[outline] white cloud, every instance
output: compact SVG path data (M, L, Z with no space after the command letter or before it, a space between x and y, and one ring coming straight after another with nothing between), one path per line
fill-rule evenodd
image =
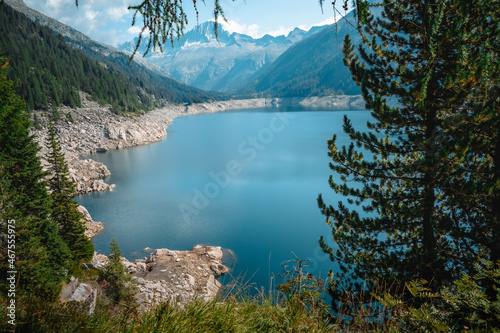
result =
M302 25L290 27L280 26L276 29L268 30L263 30L259 25L255 24L242 24L234 20L229 20L226 22L224 21L220 22L224 29L230 33L236 32L241 34L245 34L250 36L254 38L259 38L267 34L273 36L287 35L297 27L301 29L306 31L310 30L313 26L320 26L332 24L337 20L332 16L327 19L320 22L308 25Z
M93 39L112 45L117 45L117 38L121 39L121 43L132 35L137 36L140 31L142 20L138 19L136 26L131 27L133 11L126 10L129 5L135 5L140 1L136 0L80 0L78 9L75 5L75 0L24 0L28 6L64 23L69 25ZM250 23L246 24L241 22L242 20L235 19L227 22L221 22L225 30L232 32L236 32L252 36L258 38L268 34L275 36L280 35L286 35L296 27L285 24L276 28L276 26L269 26L267 22ZM299 26L302 30L307 30L316 25L330 24L334 22L333 13L329 19L310 25L303 25ZM242 8L245 0L224 0L233 5L231 8Z
M318 26L329 25L333 24L342 17L339 16L341 15L337 15L337 17L330 17L327 19L318 23L314 24L309 27L309 29L314 26Z
M329 25L334 23L337 21L336 20L333 16L329 18L320 22L308 25L299 25L295 27L285 27L281 26L277 29L276 30L268 31L267 34L274 36L284 35L286 36L287 35L296 28L298 28L305 31L309 31L312 27L319 26Z
M118 31L114 29L110 29L112 30L102 31L96 31L94 34L96 40L106 40L107 45L111 45L115 46L119 44L120 42L118 35L119 35Z
M127 28L127 33L135 35L139 34L141 31L143 29L137 26L133 26L128 29Z
M56 8L59 7L64 0L48 0L47 3L48 6Z
M90 21L94 21L96 17L98 14L97 12L90 10L88 10L85 14L86 19Z
M107 9L106 12L112 20L118 20L122 19L123 16L127 15L129 11L128 10L126 6L122 6L118 7L112 7Z
M225 21L219 22L223 25L224 29L230 33L236 32L241 34L245 34L255 38L261 37L259 36L263 35L259 33L260 27L256 24L247 25L245 24L241 24L236 21L232 20L228 20L226 23Z
M66 24L87 35L91 38L111 45L117 45L118 41L118 30L126 31L130 26L132 19L132 12L126 8L130 5L136 4L137 0L80 0L78 9L75 4L75 0L25 0L25 3L30 7Z

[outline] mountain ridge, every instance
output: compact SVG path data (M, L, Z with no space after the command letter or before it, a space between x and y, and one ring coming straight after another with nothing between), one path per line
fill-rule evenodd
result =
M360 38L355 29L350 27L347 20L355 20L353 11L342 20L335 24L327 27L319 32L294 44L282 54L269 66L258 71L254 76L253 80L243 88L238 93L249 95L281 97L297 97L339 95L359 95L361 91L352 79L349 70L343 65L342 41L346 33L350 35L354 45L360 44Z
M254 38L248 35L235 32L230 33L223 26L219 26L218 38L215 37L213 21L207 21L199 25L174 42L174 46L168 44L163 47L163 53L153 51L146 55L147 60L164 69L181 82L191 85L201 89L228 92L233 92L247 84L258 70L266 67L276 59L287 49L295 43L326 28L326 26L313 27L307 31L296 28L286 35L277 36L265 35L259 38ZM133 40L119 45L119 49L129 52L133 52L138 38ZM144 53L149 39L145 36L138 51L137 58Z
M226 98L222 94L203 91L183 84L172 78L164 71L148 63L141 59L138 59L129 64L129 55L118 49L99 42L94 41L87 36L76 30L29 7L23 1L17 0L5 0L5 3L17 11L22 13L31 20L39 22L41 25L48 26L53 32L63 35L67 44L80 51L87 56L104 66L108 72L121 75L132 84L139 89L143 89L156 100L162 100L177 103L195 103Z

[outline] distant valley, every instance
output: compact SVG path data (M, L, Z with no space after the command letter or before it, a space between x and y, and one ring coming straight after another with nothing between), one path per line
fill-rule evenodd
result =
M335 25L314 27L307 31L296 28L286 36L265 36L256 39L244 34L230 33L220 26L218 38L214 37L214 22L205 22L188 32L172 45L164 45L164 53L151 51L145 58L141 55L145 50L148 40L144 39L133 62L129 65L129 58L136 45L136 40L122 44L117 48L94 41L74 29L28 7L20 0L5 0L8 4L42 26L46 26L63 37L56 42L50 34L41 32L40 28L33 28L41 38L36 39L51 47L63 41L107 71L107 82L113 81L119 94L104 93L108 87L78 83L74 78L69 84L66 75L60 78L46 72L56 58L51 50L40 51L38 62L43 65L35 71L43 90L55 91L53 87L67 87L77 101L77 91L87 92L102 103L111 103L114 111L123 112L146 110L161 106L166 102L183 103L196 103L233 98L283 98L349 95L358 95L360 91L343 63L342 42L344 36L349 33L355 45L359 42L356 31L342 20ZM13 76L17 76L26 91L37 92L35 76L17 75L21 69L31 65L23 62L22 52L15 48L8 50L14 43L23 46L33 42L33 33L21 35L6 24L4 38L6 56L12 58ZM54 105L55 98L50 93L38 101L36 96L24 96L32 108L44 108ZM100 71L93 65L84 65L81 77L87 77L89 81L95 83L103 80L91 78ZM68 97L55 104L78 105L78 101L67 103ZM55 76L50 79L43 79L44 75ZM61 47L55 47L56 52L60 52ZM347 19L352 19L352 14L348 14ZM62 74L65 70L55 70Z
M180 82L205 90L214 90L224 92L235 92L242 88L258 75L261 70L266 68L284 52L294 44L322 30L328 26L313 27L307 31L296 28L287 35L275 36L266 35L257 39L247 35L238 33L230 33L220 24L217 39L214 32L214 22L205 22L191 30L172 45L167 43L164 48L164 53L151 51L145 56L147 60L169 73ZM137 37L132 41L117 46L124 51L133 52L137 42ZM145 53L148 38L144 38L136 58Z
M207 22L190 31L172 46L166 45L163 53L150 51L144 59L160 68L181 82L198 88L253 97L299 97L345 95L356 95L362 93L352 79L348 69L343 63L342 45L344 36L348 33L355 44L361 41L354 28L348 25L347 20L354 20L352 13L347 15L346 20L341 20L335 25L314 27L307 31L297 28L287 35L274 37L269 35L256 39L246 35L235 33L230 34L221 27L218 40L214 34L214 22ZM131 53L135 48L137 39L123 44L119 48ZM146 38L139 49L136 58L142 58L141 54L145 52L148 39Z

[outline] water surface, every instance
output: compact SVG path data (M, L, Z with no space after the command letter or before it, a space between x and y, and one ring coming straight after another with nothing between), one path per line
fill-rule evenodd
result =
M245 277L245 281L268 287L271 276L282 272L281 262L297 257L312 259L311 271L324 275L333 266L319 248L318 240L321 235L328 236L331 232L317 206L316 198L322 192L326 202L334 204L340 200L328 186L328 178L331 173L326 142L336 132L339 144L348 144L348 139L342 130L342 119L346 113L357 127L363 127L369 117L369 111L319 111L277 112L278 110L263 109L177 117L168 128L168 138L156 144L92 155L92 158L107 165L112 174L106 181L117 185L113 191L79 196L76 200L88 209L94 220L102 221L106 228L92 240L98 252L108 254L111 238L117 239L125 256L130 260L147 256L146 247L188 250L197 244L217 245L234 252L234 257L225 257L234 268L232 275Z

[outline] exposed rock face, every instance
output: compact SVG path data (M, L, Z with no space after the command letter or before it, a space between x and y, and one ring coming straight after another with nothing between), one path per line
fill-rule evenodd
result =
M82 160L76 159L71 159L69 165L70 177L76 182L76 193L88 193L98 191L112 190L115 186L106 184L102 179L110 175L110 172L104 164L95 161L91 159Z
M106 255L100 254L95 253L93 258L90 263L92 267L91 268L101 269L102 268L108 263L108 258Z
M270 64L293 44L321 30L325 27L312 27L308 32L297 28L287 35L275 36L267 35L257 40L248 35L226 31L224 25L219 25L217 38L214 33L214 21L201 23L184 35L171 46L167 44L161 52L152 52L146 57L148 61L160 66L178 80L182 82L204 90L229 91L234 91L246 85L260 69ZM121 44L118 48L130 52L134 52L137 38L132 41ZM138 50L138 55L145 52L144 45L148 44L149 38L145 36L143 42Z
M83 283L79 283L77 278L71 277L70 283L65 287L61 290L60 298L61 302L83 302L86 306L86 310L88 314L92 314L95 310L97 298L97 289L88 284Z
M136 298L142 310L166 300L175 301L179 304L183 304L195 298L201 298L210 299L217 295L221 287L220 282L215 278L228 272L228 268L222 264L222 251L220 247L203 246L197 245L190 251L174 251L166 249L157 249L145 260L136 260L134 264L128 264L128 272L132 274L138 285L139 292Z
M58 134L62 148L68 162L70 176L76 183L76 192L80 194L101 191L112 190L114 186L105 183L103 179L111 174L106 166L91 159L79 159L84 155L157 142L166 136L166 127L175 116L182 113L183 108L177 106L153 111L145 115L127 116L114 115L108 107L101 107L95 102L88 100L86 94L81 94L83 107L74 109L63 106L59 108L61 119L54 124ZM39 131L34 131L41 146L40 156L44 167L48 166L46 159L48 149L44 146L47 135L48 112L38 112L37 116L43 129Z
M216 278L228 272L228 268L223 265L223 255L220 247L196 245L191 251L174 251L167 249L157 249L146 259L136 259L133 263L122 257L122 263L127 271L136 282L138 289L135 299L139 304L139 310L144 311L161 302L174 301L181 305L185 304L189 301L198 298L210 299L216 296L222 286ZM91 262L93 268L103 268L109 259L104 255L96 254Z
M85 235L90 239L91 239L101 231L104 229L103 223L101 222L93 221L91 217L86 208L80 205L79 207L78 205L78 210L82 216L81 220L85 223L86 228Z

